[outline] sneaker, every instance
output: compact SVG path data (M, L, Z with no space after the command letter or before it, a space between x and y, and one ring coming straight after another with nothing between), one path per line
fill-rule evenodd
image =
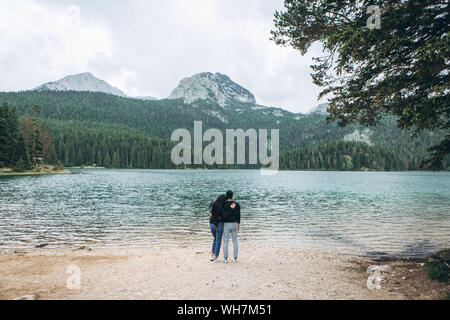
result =
M215 257L213 261L215 263L220 262L219 258L217 257Z
M226 259L224 259L224 263L227 263L230 262Z
M215 256L213 253L210 258L210 261L214 261L215 257Z
M232 262L233 260L233 263L237 263L237 258L233 258Z

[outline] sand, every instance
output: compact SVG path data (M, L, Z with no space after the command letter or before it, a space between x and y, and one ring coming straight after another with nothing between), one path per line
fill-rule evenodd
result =
M238 263L210 263L208 246L200 243L194 246L174 248L126 248L81 250L59 249L36 249L26 252L0 253L0 299L207 299L438 299L444 297L450 286L426 278L423 263L403 260L378 262L366 257L326 253L321 251L264 246L240 242L240 255ZM369 265L388 265L390 270L382 272L381 289L368 289L367 280L370 275L367 271ZM81 273L77 279L77 270Z

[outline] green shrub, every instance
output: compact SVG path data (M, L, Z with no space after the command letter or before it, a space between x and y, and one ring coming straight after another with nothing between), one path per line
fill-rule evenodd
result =
M25 158L21 157L16 166L14 170L14 171L19 172L23 172L27 170L28 169L27 162L23 159Z
M443 282L449 283L450 275L450 248L448 249L444 249L436 252L427 258L425 265L428 275L431 279L436 280Z
M61 162L61 161L58 160L56 165L53 170L56 171L63 170L63 166Z

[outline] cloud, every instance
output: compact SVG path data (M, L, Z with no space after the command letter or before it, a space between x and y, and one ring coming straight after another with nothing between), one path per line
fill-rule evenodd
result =
M277 46L269 40L274 11L282 8L282 0L189 0L146 1L138 0L114 2L103 0L92 1L78 0L74 6L72 0L50 1L22 1L0 5L0 12L7 12L6 20L0 18L0 72L15 79L0 79L0 91L28 89L42 83L58 79L66 75L89 71L130 95L149 95L166 98L182 78L204 71L219 72L229 75L232 80L253 92L259 103L283 108L296 112L305 112L317 103L316 99L320 89L313 85L310 75L311 55L320 53L320 47L313 47L312 54L302 57L296 50Z
M0 3L0 52L0 87L2 91L26 89L40 84L68 74L87 70L89 61L99 55L111 59L113 41L106 28L99 25L83 22L81 8L74 5L69 6L63 10L25 0L23 1L9 1Z

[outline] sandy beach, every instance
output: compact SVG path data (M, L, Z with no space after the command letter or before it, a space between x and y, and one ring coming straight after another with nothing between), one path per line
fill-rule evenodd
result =
M77 250L63 249L36 249L28 252L17 250L13 252L0 254L0 299L207 299L439 299L445 296L450 286L427 279L422 262L404 260L380 261L366 257L327 253L319 251L255 245L242 242L240 246L240 255L238 263L209 262L209 249L205 244L178 248L112 249L96 249L82 248ZM367 280L370 275L366 270L370 265L387 266L389 270L382 272L381 289L368 289ZM79 290L73 277L77 273L79 269Z

